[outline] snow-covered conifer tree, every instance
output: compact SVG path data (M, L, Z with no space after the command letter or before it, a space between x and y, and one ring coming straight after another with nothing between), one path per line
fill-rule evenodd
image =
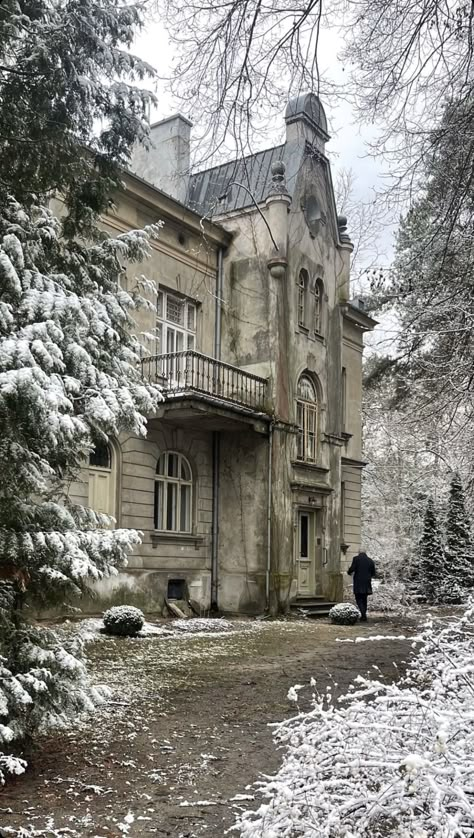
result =
M110 204L112 189L120 185L121 169L126 165L135 141L146 141L149 105L154 95L136 84L147 77L153 77L154 69L128 51L138 30L142 26L144 3L125 0L2 0L0 19L0 204L10 194L23 204L29 204L37 196L60 190L69 210L64 229L70 234L94 224L96 215Z
M149 68L126 51L140 22L140 7L121 0L5 0L0 12L0 365L0 784L8 774L22 772L21 747L36 730L63 723L68 714L91 708L99 694L89 689L79 640L65 646L55 634L28 623L28 604L64 603L71 594L80 595L91 581L115 573L139 538L135 532L108 528L103 516L71 503L66 491L95 443L127 430L140 435L160 393L140 379L140 345L134 334L133 311L142 303L141 280L123 282L124 268L144 259L159 226L110 238L93 227L98 216L108 205L135 140L144 138L148 93L128 84L135 77L143 78ZM60 222L51 212L49 198L54 192L62 195L69 214Z
M472 588L474 581L474 552L472 543L471 526L466 510L463 486L459 474L455 473L451 480L446 523L446 535L445 560L447 583L446 593L449 599L449 585L450 579L464 589Z
M427 504L423 526L423 532L419 547L419 562L416 570L412 565L412 578L415 590L430 603L434 603L437 599L440 588L443 581L444 569L444 552L433 499L429 497Z

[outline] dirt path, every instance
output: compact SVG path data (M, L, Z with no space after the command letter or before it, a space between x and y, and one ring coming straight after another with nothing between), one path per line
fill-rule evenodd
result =
M7 835L76 836L83 838L109 838L120 836L172 836L176 838L221 838L234 821L238 807L256 808L251 785L263 773L275 772L280 762L268 725L295 712L286 697L289 686L316 678L321 693L332 682L334 694L346 690L354 675L364 674L376 664L390 680L397 674L393 662L399 663L411 653L408 642L397 640L352 644L335 641L367 634L404 634L406 625L371 622L364 626L337 628L324 621L257 624L247 623L236 633L127 640L102 639L88 646L94 679L115 689L113 698L100 712L67 732L44 741L32 760L28 773L0 791L0 825ZM130 825L123 820L130 811L135 819Z

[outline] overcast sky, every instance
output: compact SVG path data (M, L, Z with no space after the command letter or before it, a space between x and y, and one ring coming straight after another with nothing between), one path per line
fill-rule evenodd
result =
M332 102L322 99L330 125L331 139L326 148L334 169L340 166L353 169L357 176L360 194L369 201L374 189L380 184L380 168L367 154L364 145L364 138L373 139L375 133L366 126L360 126L355 119L349 104ZM135 51L152 65L162 75L169 73L173 52L166 33L161 24L150 22L135 44ZM336 82L344 83L345 71L337 56L342 44L339 34L334 29L321 33L319 48L319 66L322 71L328 70L330 75ZM157 89L158 105L151 118L155 120L166 117L180 110L179 104L174 102L164 86L159 83ZM275 139L270 136L263 147L270 147Z

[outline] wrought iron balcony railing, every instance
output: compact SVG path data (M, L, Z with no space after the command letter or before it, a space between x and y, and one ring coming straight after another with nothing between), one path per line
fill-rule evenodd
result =
M198 352L192 350L151 356L142 360L142 375L148 380L158 383L163 387L164 395L182 395L193 392L205 394L224 401L247 407L260 412L265 412L266 388L266 379L256 376L241 369L217 360Z

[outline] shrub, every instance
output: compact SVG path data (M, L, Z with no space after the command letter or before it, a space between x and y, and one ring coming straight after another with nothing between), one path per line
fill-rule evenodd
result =
M125 606L116 606L111 608L104 613L103 620L105 632L112 635L125 636L136 636L144 626L145 620L143 613L137 608L123 605Z
M352 625L356 623L360 617L360 612L355 606L350 603L339 603L332 607L329 612L329 617L332 622L339 625Z
M370 599L370 610L374 611L401 616L403 615L409 602L409 598L403 583L394 581L380 582L378 585L376 579L373 583L373 595Z
M435 603L440 606L445 605L458 605L466 602L469 593L455 580L449 578L442 582L437 592Z

